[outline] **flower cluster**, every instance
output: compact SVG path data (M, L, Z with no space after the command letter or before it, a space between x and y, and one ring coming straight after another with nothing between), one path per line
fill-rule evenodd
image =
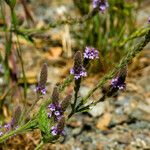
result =
M94 49L96 48L86 47L84 54L84 58L89 59L98 59L99 58L99 54L98 50Z
M111 81L111 84L113 88L118 88L120 90L124 89L126 86L126 85L122 79L118 77L115 78L114 77Z
M49 108L49 112L47 113L49 118L54 117L55 121L59 121L63 116L63 112L60 104L58 103L52 103L47 107Z
M75 79L77 80L82 77L86 77L87 76L87 72L86 72L84 67L82 66L83 67L75 68L77 69L73 68L70 70L70 74L73 74Z
M46 87L45 87L38 85L35 90L35 91L41 93L39 94L45 95L46 93Z
M65 126L65 121L64 116L58 123L57 125L51 127L51 132L53 136L60 135L65 135L64 124Z
M49 119L53 119L55 121L53 122L57 124L53 126L52 126L50 130L51 134L55 136L58 135L64 135L65 131L64 133L64 121L65 123L64 113L69 105L70 104L71 96L70 94L65 97L60 103L59 98L59 94L58 87L56 86L53 91L52 96L52 100L51 104L48 105L48 110L47 114Z
M8 123L3 126L0 126L0 136L1 136L7 132L8 132L12 129L16 130L18 127L18 122L20 118L21 113L21 109L19 106L17 107L16 108L13 115L11 122Z
M7 123L9 124L4 125L4 127L7 132L10 131L11 127L11 123Z
M4 126L0 126L0 136L1 136L6 133L10 131L11 129L15 129L14 130L18 128L18 126L17 126L13 128L13 125L10 123L6 124Z
M36 92L42 94L40 95L45 95L46 93L46 89L45 85L46 87L47 77L47 65L45 62L42 67L40 75L40 79L38 85L35 90Z
M80 51L78 51L75 56L74 61L74 67L70 70L70 74L73 74L76 81L77 80L79 79L79 78L87 76L87 72L86 72L84 67L83 66L82 59L82 55Z
M73 74L75 79L76 80L80 79L82 77L86 77L87 75L86 69L84 68L86 64L85 63L85 62L88 63L88 61L85 61L86 60L94 59L98 59L99 58L98 54L99 55L98 49L97 51L95 48L90 47L86 47L85 52L83 53L84 55L84 64L82 61L82 53L79 51L76 52L74 60L74 67L70 69L70 74Z
M109 6L107 0L93 0L93 8L96 9L94 8L99 8L100 11L104 12L108 7Z
M126 88L126 85L125 81L127 74L127 66L125 66L121 69L120 69L116 77L111 80L111 85L114 89L118 89L121 90Z

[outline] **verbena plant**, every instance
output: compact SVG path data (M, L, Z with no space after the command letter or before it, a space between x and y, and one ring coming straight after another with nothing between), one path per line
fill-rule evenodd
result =
M78 41L82 46L82 50L87 44L89 45L93 45L98 48L100 54L103 59L101 61L105 68L109 67L107 66L111 67L113 61L113 63L118 61L124 54L126 52L127 46L130 46L128 42L128 45L123 45L119 48L119 43L121 42L129 35L135 30L135 12L133 8L135 7L133 2L127 2L123 0L109 0L109 8L107 12L97 13L93 18L89 20L84 23L82 28L78 29L82 32L77 32L76 36L78 37ZM88 1L76 0L74 2L79 9L82 15L85 11L86 12L90 11L90 6ZM111 60L109 59L111 56Z
M44 95L47 94L46 81L47 83L47 71L48 67L46 63L44 63L41 69L40 78L38 82L38 85L35 90L37 94L37 98L29 109L24 109L19 106L17 106L13 114L11 122L5 125L0 127L0 143L5 141L12 136L23 133L31 131L38 128L41 132L41 142L36 149L40 149L45 143L53 143L57 142L60 136L64 136L66 134L64 128L66 123L74 114L82 112L87 111L93 106L102 101L103 101L126 88L126 84L125 82L127 74L127 68L128 64L132 59L138 53L149 43L150 39L150 28L148 24L147 27L139 29L132 33L128 38L124 38L120 43L120 40L115 33L113 33L115 29L111 30L109 37L106 34L107 30L100 35L101 38L94 45L94 41L88 41L90 45L101 46L106 48L106 51L110 49L107 46L107 38L113 38L113 34L114 36L113 43L115 43L113 48L120 49L118 48L124 47L125 49L125 44L130 40L140 37L142 37L140 42L136 43L134 47L129 48L122 57L120 61L116 64L114 68L105 74L97 83L94 88L91 89L85 97L79 96L80 88L83 79L89 75L88 69L90 64L92 64L94 59L99 59L101 51L99 51L92 47L86 47L83 52L79 51L76 52L74 58L74 66L70 70L70 75L64 80L62 84L59 84L54 87L52 94L48 99L42 100L42 103L38 109L37 113L32 113L33 109ZM17 20L14 8L15 8L16 2L15 0L4 0L10 8L11 14L11 28L6 27L3 29L8 36L9 37L5 47L6 49L5 51L6 55L4 60L0 59L1 63L0 70L0 75L5 74L5 81L7 78L7 73L9 73L8 60L12 46L12 33L14 33L18 39L18 48L17 50L19 59L22 66L22 70L24 75L24 95L26 98L26 80L21 53L21 50L19 46L19 40L18 35L22 35L29 39L30 37L30 32L26 29L20 29L17 25ZM45 31L52 27L55 27L67 23L71 25L78 23L82 24L86 21L96 18L96 21L99 13L103 13L103 16L105 10L113 5L115 6L117 2L112 0L110 4L105 0L93 0L93 10L87 14L86 10L83 11L84 16L80 18L71 18L67 20L63 20L56 22L50 23L45 29L41 29L41 31ZM97 89L102 89L102 96L96 100L89 102L87 101L93 94ZM74 81L74 92L66 95L62 92ZM121 26L119 29L119 33L124 35L124 31ZM104 43L97 43L103 39L104 35ZM110 80L111 80L110 84L106 86L104 85ZM94 37L93 32L89 32L91 37ZM66 98L60 99L61 93ZM99 30L95 30L94 32L99 35ZM3 2L1 0L1 10L3 13L2 5ZM66 114L66 110L69 108L70 112ZM113 15L113 8L111 8L112 13L109 15ZM124 21L120 24L119 26L123 25ZM5 21L5 15L3 14L3 17ZM98 23L98 27L102 25ZM121 0L119 4L122 5ZM124 15L122 14L115 14L118 15ZM118 11L121 13L123 11ZM25 30L27 34L25 34Z

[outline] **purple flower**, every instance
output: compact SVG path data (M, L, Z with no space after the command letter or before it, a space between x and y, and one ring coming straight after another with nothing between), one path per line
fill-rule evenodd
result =
M93 0L93 8L96 9L94 8L99 8L100 11L104 12L108 7L109 6L107 0Z
M51 131L52 135L56 136L57 135L65 135L65 131L63 130L59 130L57 126L52 126Z
M65 123L64 116L63 119L62 117L60 121L59 119L59 123L58 121L57 125L51 127L51 131L52 135L56 136L57 135L65 135L64 127Z
M61 107L59 103L51 103L48 107L50 111L50 112L47 113L47 114L49 118L53 117L56 121L60 120L63 116L63 112Z
M47 71L48 73L47 69L47 65L45 62L42 66L40 75L40 79L38 83L38 85L35 90L37 92L41 94L41 95L45 95L46 93L46 89L47 75L48 75Z
M113 88L118 88L120 90L124 89L126 86L125 82L124 81L121 77L115 77L117 78L113 78L111 81L111 84Z
M99 55L98 49L97 51L95 48L86 47L84 54L84 58L91 59L98 59L99 58L98 54Z
M41 89L42 96L43 95L47 94L46 93L46 88L45 88Z
M77 69L73 68L70 70L70 74L73 74L75 79L78 80L79 78L87 76L87 72L86 72L84 67L83 66L80 68L75 68Z
M60 111L56 111L54 112L55 116L60 116L61 114L61 112Z
M4 135L3 134L2 130L1 132L0 130L0 136Z
M38 85L35 90L35 91L41 93L39 94L45 95L46 93L46 87L43 87Z
M6 131L10 131L11 128L11 124L9 123L5 125L4 124L4 129L5 127Z
M56 117L58 121L62 119L63 115L60 115L56 116Z
M55 111L56 107L56 104L52 103L47 107L51 110L50 111L54 112L52 111Z
M71 70L70 68L70 74L73 74L76 81L77 80L79 79L79 78L87 76L87 72L86 72L84 67L83 66L82 57L82 53L79 51L77 51L74 58L74 66Z
M55 137L58 133L58 131L57 126L52 126L51 131L51 132Z

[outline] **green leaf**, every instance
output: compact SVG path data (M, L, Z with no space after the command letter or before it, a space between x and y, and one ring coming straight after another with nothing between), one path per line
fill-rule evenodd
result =
M41 131L42 136L44 144L45 143L52 142L57 139L60 137L58 136L53 136L50 132L51 127L54 125L54 120L51 118L52 119L48 118L48 116L46 111L46 107L45 106L41 106L41 109L40 107L38 118L39 128Z

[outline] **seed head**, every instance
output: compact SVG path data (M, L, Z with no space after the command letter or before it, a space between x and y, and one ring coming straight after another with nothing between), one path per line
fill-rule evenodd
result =
M59 90L57 86L55 86L53 90L52 97L52 102L55 103L59 101Z
M70 74L73 74L75 79L77 80L83 76L87 76L87 71L86 73L84 66L83 68L82 55L80 51L77 51L75 55L74 62L74 67L70 70Z
M65 111L71 102L71 99L72 95L67 95L63 101L62 100L61 107L64 112Z
M11 122L11 126L14 127L16 126L20 118L21 114L21 107L19 106L17 106L14 112L13 117Z
M45 87L46 86L47 78L47 73L48 75L47 70L47 64L45 62L42 66L40 75L40 79L39 84L41 87Z

